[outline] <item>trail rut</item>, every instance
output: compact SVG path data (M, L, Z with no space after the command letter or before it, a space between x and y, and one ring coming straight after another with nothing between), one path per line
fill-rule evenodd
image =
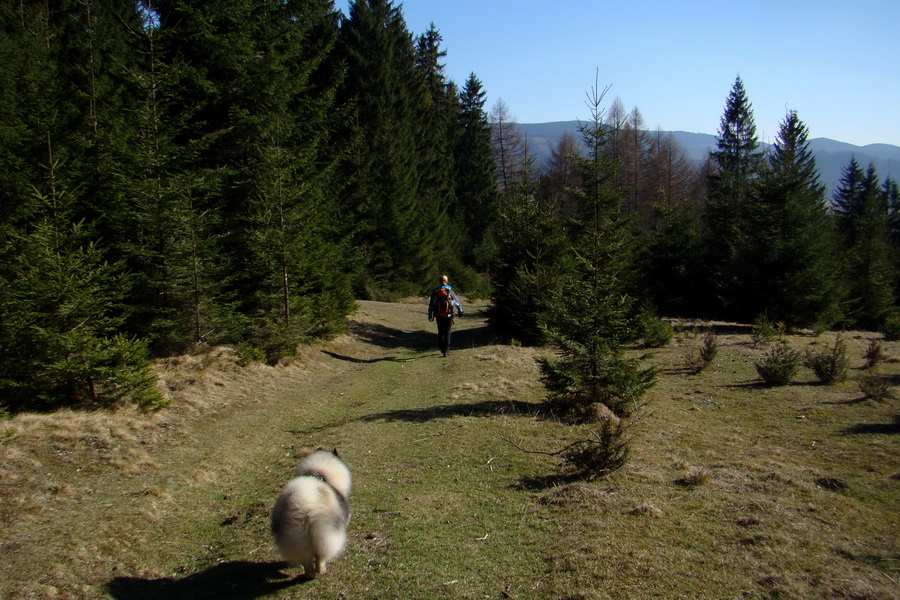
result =
M200 558L167 554L165 548L182 546L174 537L193 516L221 510L225 519L254 518L262 522L267 518L269 497L287 475L305 443L342 445L340 423L386 406L361 407L356 395L366 389L366 371L385 361L437 360L435 337L424 315L424 304L411 302L394 304L364 302L349 323L348 333L305 349L298 359L276 367L261 366L239 367L233 354L217 348L195 357L182 357L160 365L174 400L169 408L152 414L128 408L98 412L63 411L45 415L19 415L7 422L0 449L0 553L5 557L0 568L0 597L9 598L103 596L106 584L118 573L148 578L169 576L165 569ZM248 479L259 479L259 500L237 516L228 514L232 488L241 488ZM472 346L483 332L484 321L477 317L459 322L455 342ZM258 554L271 554L270 542L264 535L259 541ZM200 547L196 554L215 550Z

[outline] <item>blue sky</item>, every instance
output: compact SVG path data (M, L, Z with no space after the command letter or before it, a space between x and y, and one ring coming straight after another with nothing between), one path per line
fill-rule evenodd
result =
M638 107L648 127L716 134L729 90L740 74L753 107L759 139L772 143L787 110L795 110L809 128L811 138L826 137L858 145L886 143L900 146L900 0L618 0L406 0L401 7L409 30L415 35L425 32L432 21L442 35L447 77L462 85L473 71L486 89L488 111L501 98L517 122L528 123L584 119L590 116L584 100L599 70L599 87L612 86L604 101L607 108L617 96L628 110ZM346 13L349 0L338 0L335 5Z

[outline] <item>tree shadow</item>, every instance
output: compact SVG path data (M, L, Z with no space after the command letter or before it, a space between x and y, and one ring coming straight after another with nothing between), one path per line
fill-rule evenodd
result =
M437 347L437 335L436 326L431 322L432 330L420 330L408 331L373 323L353 323L350 328L350 333L363 342L389 350L408 350L416 352L424 352ZM451 336L451 348L471 348L487 346L497 342L497 335L486 325L465 328L458 325L459 321L456 321L457 325L453 328ZM366 363L376 362L384 360L399 360L391 357L368 360L342 356L326 352L333 357L353 362Z
M179 579L168 577L153 579L134 577L116 577L106 585L107 592L117 600L190 600L204 598L211 598L223 600L251 600L271 594L277 591L307 581L301 576L292 578L281 570L289 565L285 562L264 562L232 561L215 565L201 572Z
M560 486L587 481L583 474L571 473L557 473L553 474L536 476L526 476L519 479L515 483L510 486L514 489L536 492L542 491Z
M842 433L846 435L871 434L900 434L900 415L895 415L893 423L882 423L860 424L844 429Z
M406 349L419 352L426 350L435 344L435 336L423 330L408 331L373 323L364 323L354 322L350 328L350 332L361 341L390 350L397 350Z
M760 379L754 379L742 382L730 384L722 387L730 389L744 389L757 390L778 387L786 387L784 386L773 386ZM789 383L788 386L793 385L799 385L795 383Z
M423 354L431 350L437 350L437 331L431 332L422 330L409 332L377 324L364 323L355 325L351 329L352 333L363 342L389 350L406 350ZM451 338L451 350L456 349L482 347L497 342L489 327L482 326L465 329L454 329ZM415 356L403 357L389 356L373 358L361 358L339 354L331 351L323 350L324 354L336 359L359 364L370 364L387 361L394 362L406 362L423 358L427 356Z
M322 350L323 353L331 357L336 359L359 364L370 364L387 361L392 362L408 362L412 360L415 360L420 357L400 358L391 356L368 359L359 358L343 355L334 352Z
M770 384L761 379L754 379L723 386L724 388L733 389L743 389L758 390L767 389L772 390L780 388L803 387L812 387L825 386L828 384L823 384L817 381L793 381L780 385L776 385Z
M475 348L496 345L499 341L499 336L487 325L463 329L454 328L451 340L451 348Z
M864 395L858 397L844 400L840 400L828 401L822 403L828 405L852 405L865 403L869 398Z
M403 409L368 415L361 418L362 421L403 421L417 423L422 423L433 420L450 418L458 416L471 416L486 417L501 414L510 414L533 415L539 412L539 405L527 402L514 400L486 400L481 402L462 404L450 404L412 409Z

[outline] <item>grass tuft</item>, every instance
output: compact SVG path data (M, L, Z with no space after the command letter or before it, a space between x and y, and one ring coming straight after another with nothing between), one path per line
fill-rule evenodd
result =
M674 482L677 486L690 489L699 487L704 485L709 482L710 476L709 471L701 467L696 467L691 469L686 475L675 480Z

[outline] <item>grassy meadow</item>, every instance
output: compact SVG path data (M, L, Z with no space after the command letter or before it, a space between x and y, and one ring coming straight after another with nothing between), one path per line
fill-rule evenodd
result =
M151 414L134 410L18 415L0 426L0 598L189 598L399 598L642 599L835 598L884 600L900 597L900 413L896 398L866 399L856 382L868 373L863 356L876 334L843 332L852 366L848 382L824 386L804 367L787 386L764 387L754 366L772 345L752 343L749 326L714 324L720 346L712 365L693 375L687 360L702 345L704 324L676 324L675 341L647 356L661 374L632 428L631 455L624 469L590 482L570 477L554 452L591 433L591 427L566 425L540 416L542 392L535 360L543 350L501 344L487 328L476 304L455 324L451 356L442 358L422 300L390 304L363 301L346 335L305 350L299 359L276 366L244 365L228 349L210 349L157 365L172 406ZM308 582L296 578L300 571L281 563L267 530L270 507L301 456L318 446L337 447L354 474L349 546L321 578ZM885 355L877 371L895 389L900 379L900 342L881 342ZM829 347L836 335L788 336L789 346L803 353Z

